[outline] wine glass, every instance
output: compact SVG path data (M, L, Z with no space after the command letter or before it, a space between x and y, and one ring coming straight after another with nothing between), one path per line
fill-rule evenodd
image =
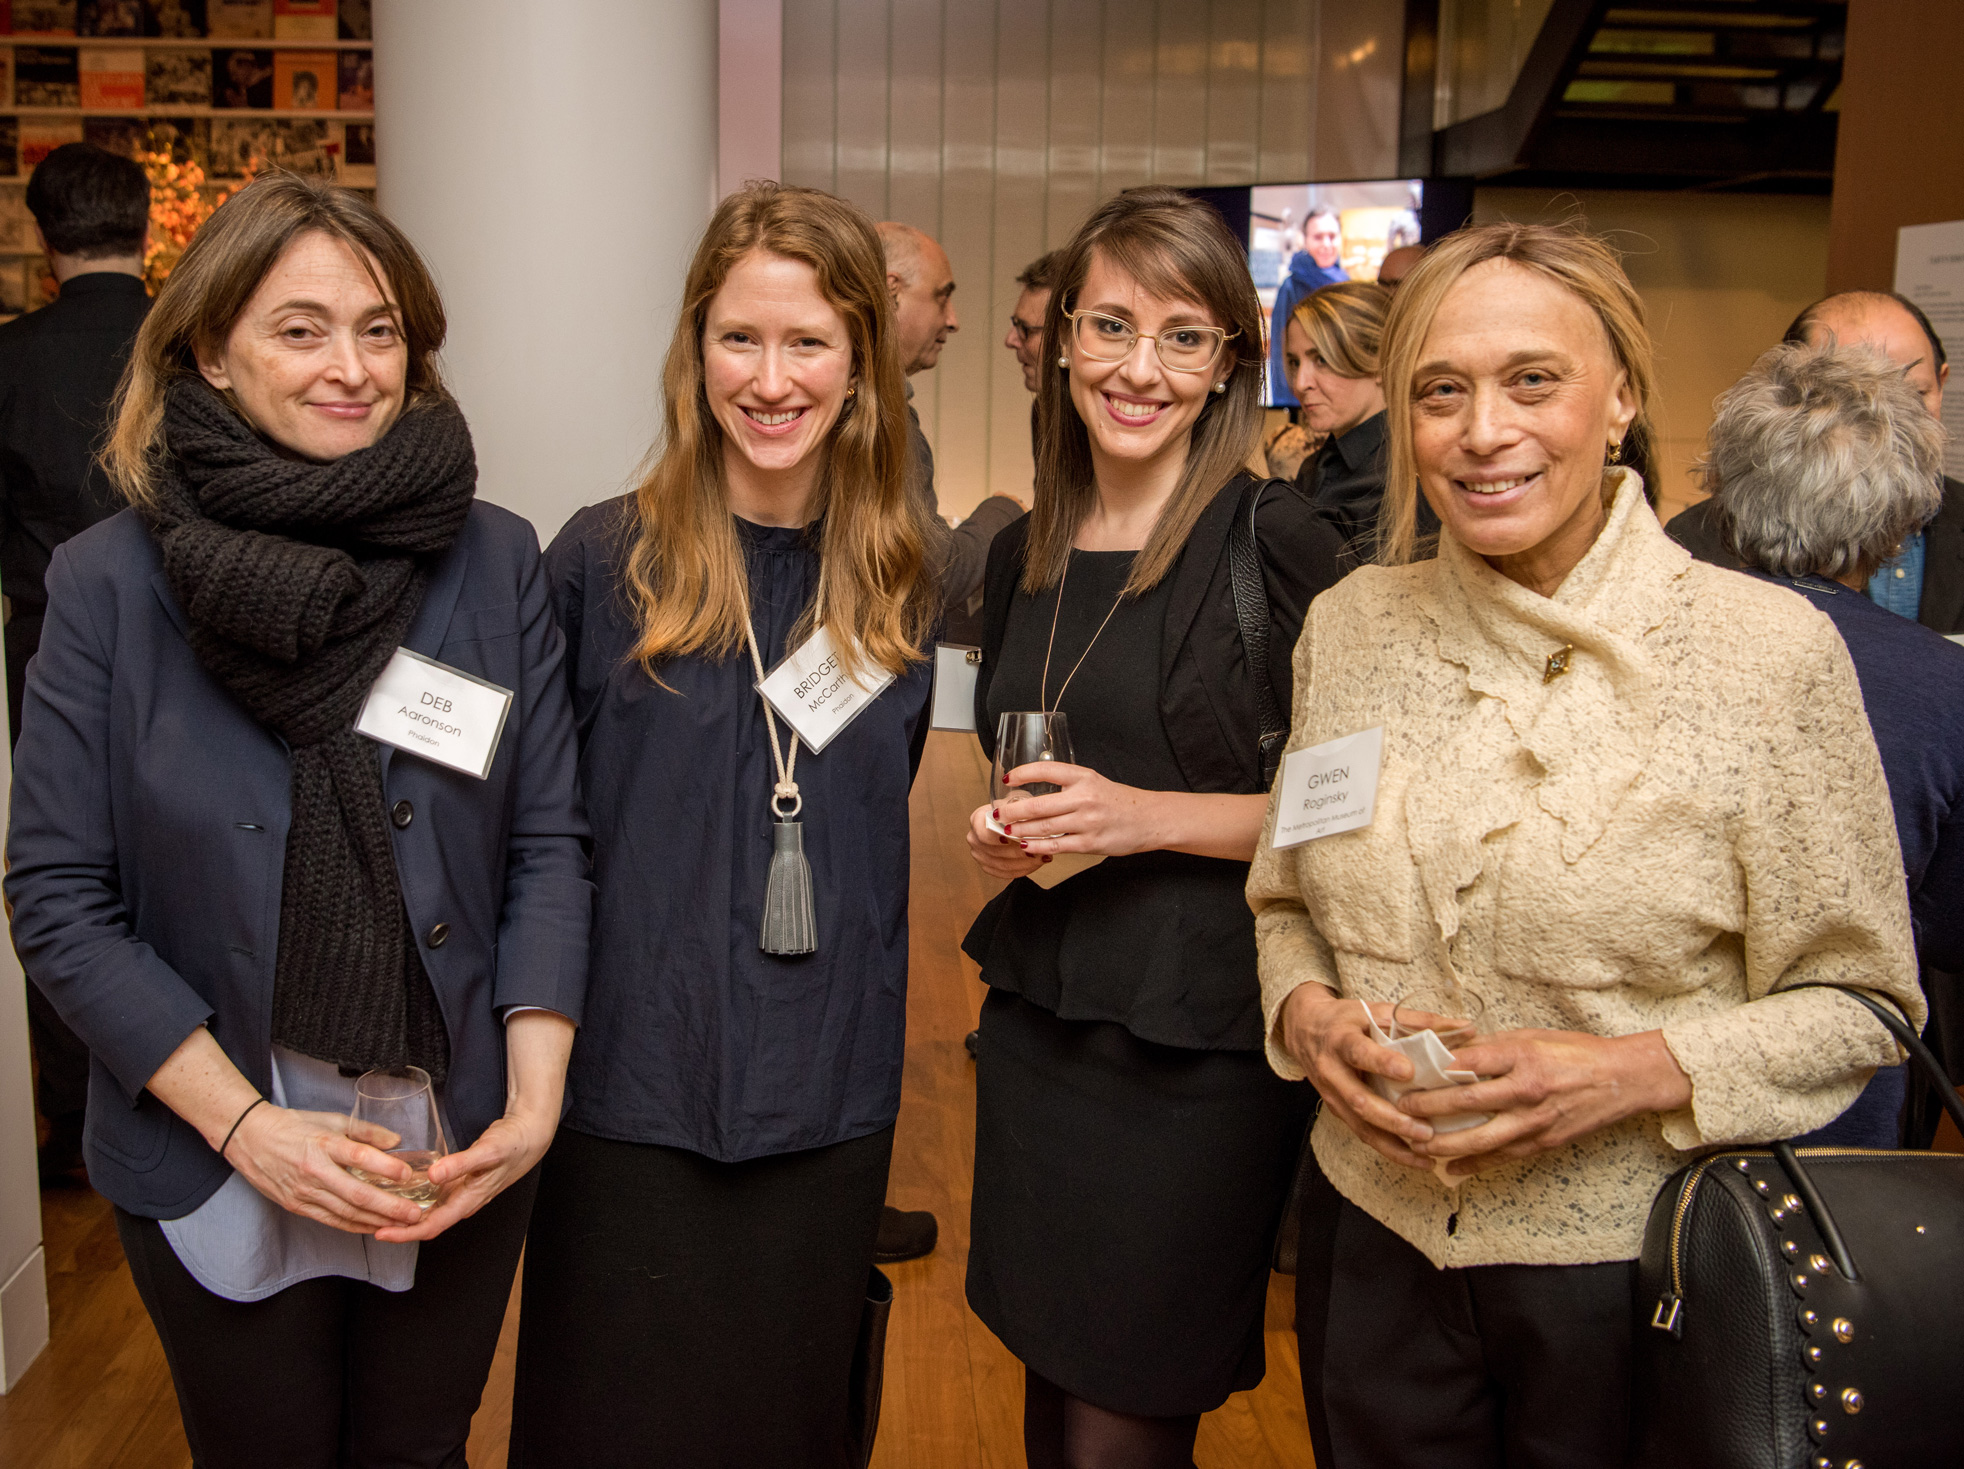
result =
M1455 1051L1474 1042L1483 1029L1484 1003L1480 996L1453 987L1422 986L1399 995L1393 1006L1389 1035L1395 1041L1431 1030L1448 1051Z
M1037 761L1075 763L1065 714L1058 712L1026 711L1000 714L990 790L993 807L998 810L1011 803L1058 792L1062 787L1054 783L1034 781L1013 787L1005 782L1007 773L1023 765Z
M351 1165L347 1170L360 1181L428 1209L439 1200L441 1189L428 1178L431 1165L449 1152L437 1109L431 1077L422 1067L405 1067L367 1071L356 1082L356 1099L350 1114L349 1135L376 1146L412 1169L410 1179L400 1182Z

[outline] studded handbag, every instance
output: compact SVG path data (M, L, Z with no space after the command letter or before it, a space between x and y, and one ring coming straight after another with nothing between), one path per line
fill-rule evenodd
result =
M1964 1430L1964 1155L1809 1146L1780 1143L1707 1155L1676 1173L1661 1190L1648 1221L1638 1269L1634 1401L1639 1469L1867 1469L1957 1462ZM1948 1114L1964 1130L1964 1104L1921 1039L1893 1012L1860 992L1842 990L1874 1013L1942 1094Z

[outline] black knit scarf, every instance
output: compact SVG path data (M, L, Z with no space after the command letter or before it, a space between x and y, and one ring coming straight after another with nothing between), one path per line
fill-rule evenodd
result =
M369 689L402 641L424 597L430 567L464 525L475 492L475 457L462 413L446 399L407 410L377 444L326 464L289 459L274 451L204 382L186 377L168 391L158 493L146 515L201 664L290 749L292 814L285 855L272 1026L274 1041L352 1071L415 1063L441 1081L449 1064L447 1034L407 919L394 862L376 745L351 729Z

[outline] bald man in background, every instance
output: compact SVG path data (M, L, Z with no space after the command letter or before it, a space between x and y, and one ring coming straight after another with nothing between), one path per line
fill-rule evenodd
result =
M954 302L956 286L948 256L938 242L913 226L890 221L877 225L886 259L888 285L895 304L895 330L903 371L909 377L934 368L948 339L961 326ZM981 645L981 591L989 547L997 532L1023 514L1026 507L1010 496L996 495L986 499L945 536L940 591L946 620L943 636L948 643ZM935 488L933 456L912 403L912 382L907 388L910 434L911 486L942 525Z
M1891 293L1852 291L1831 295L1806 308L1788 329L1784 341L1819 346L1828 342L1876 348L1898 365L1933 417L1939 417L1949 370L1943 345L1926 317L1913 303ZM1897 557L1877 571L1866 588L1871 599L1890 610L1947 635L1964 633L1964 483L1945 477L1940 508L1932 521L1905 542ZM1700 559L1737 570L1740 564L1727 547L1710 501L1704 501L1673 518L1667 532Z
M1424 248L1416 245L1405 245L1389 251L1381 262L1376 279L1377 283L1395 292L1404 279L1423 257Z

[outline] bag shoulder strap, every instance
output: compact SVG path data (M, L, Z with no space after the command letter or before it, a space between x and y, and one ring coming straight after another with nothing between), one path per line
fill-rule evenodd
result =
M1960 1130L1964 1132L1964 1099L1949 1079L1941 1064L1922 1039L1895 1009L1850 986L1814 982L1789 986L1774 993L1790 994L1809 989L1832 990L1843 994L1869 1010L1907 1054L1911 1062L1924 1076L1938 1093L1939 1100Z
M1252 477L1242 495L1228 538L1230 585L1250 679L1254 687L1258 725L1259 766L1264 789L1272 788L1288 733L1288 720L1275 695L1269 663L1270 605L1255 532L1255 516L1268 482Z

